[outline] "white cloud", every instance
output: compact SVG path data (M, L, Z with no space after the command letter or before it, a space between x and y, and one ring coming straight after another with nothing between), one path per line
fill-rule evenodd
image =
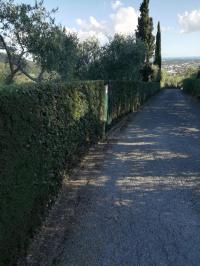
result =
M119 9L118 8L123 6L122 2L118 0L115 1L111 3L112 9L117 10L115 9Z
M173 30L174 28L167 26L163 26L162 25L161 30L163 33L168 32Z
M186 11L183 15L178 15L179 21L179 23L181 27L181 32L183 33L187 33L196 32L200 31L200 10L194 10L190 12Z
M94 28L99 29L104 29L104 24L102 21L102 23L97 21L93 16L90 16L90 23Z
M87 25L86 21L83 20L79 18L76 20L77 25L83 28L87 28L88 25Z
M73 32L77 33L78 36L81 41L84 41L89 38L95 37L99 40L102 45L106 43L108 40L107 35L106 31L107 33L106 23L103 21L98 21L94 16L90 16L88 20L84 20L79 18L76 20L77 26L78 26L77 29L72 29L74 30L67 29L69 33L70 32L74 31Z
M129 7L122 7L118 9L116 13L111 15L111 17L113 21L114 33L125 34L130 34L134 33L137 27L138 21L138 14L136 10L132 7L131 6Z
M83 20L79 18L76 21L77 25L82 29L87 30L101 30L105 28L104 22L99 22L95 17L91 16L89 17L89 21Z
M137 26L138 20L138 13L134 8L130 6L126 7L122 6L122 5L121 1L114 1L116 2L112 2L112 9L113 7L115 11L114 13L110 15L110 19L107 21L99 21L93 16L91 16L86 20L79 18L76 21L77 26L76 29L67 29L68 32L76 32L80 40L83 41L91 37L95 37L99 39L99 40L102 45L109 41L109 37L107 36L112 36L115 34L121 34L125 35L130 34L134 34Z
M99 40L100 44L104 45L104 44L108 42L108 39L106 35L102 32L88 31L78 30L77 32L78 36L82 42L83 41L84 41L88 39L88 38L92 38L94 37Z

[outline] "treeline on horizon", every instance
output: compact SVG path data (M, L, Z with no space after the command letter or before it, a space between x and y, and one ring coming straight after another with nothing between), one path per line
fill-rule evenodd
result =
M67 32L65 28L56 24L54 17L56 8L49 12L44 5L43 1L36 1L35 5L25 4L17 4L12 0L0 0L0 24L2 30L0 36L0 48L5 58L6 64L0 63L0 83L10 84L17 81L19 82L30 81L39 82L47 80L60 80L64 81L79 80L126 80L161 81L161 38L160 23L158 23L157 34L156 39L153 33L153 18L149 16L149 0L143 0L140 9L140 15L138 21L138 26L135 34L124 36L118 34L111 38L109 42L102 46L96 38L91 38L83 42L80 41L75 33Z

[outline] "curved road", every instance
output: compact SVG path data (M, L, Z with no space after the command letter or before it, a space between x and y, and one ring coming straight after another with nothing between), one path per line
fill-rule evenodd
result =
M158 265L181 266L200 265L200 189L199 185L200 177L200 103L185 95L179 90L165 90L148 102L140 112L132 117L130 123L115 136L100 167L88 170L84 170L87 174L90 181L81 198L76 215L77 217L63 244L64 248L57 258L56 264L60 266L115 266L132 265L143 266Z

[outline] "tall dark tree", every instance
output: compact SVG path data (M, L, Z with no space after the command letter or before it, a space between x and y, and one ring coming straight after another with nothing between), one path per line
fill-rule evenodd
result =
M145 43L146 47L146 61L147 65L149 63L151 58L153 57L155 48L155 38L153 34L153 21L152 17L149 16L149 0L143 0L143 3L141 4L140 11L140 16L138 19L138 26L136 32L136 38L143 41Z
M161 33L160 22L158 22L157 32L156 39L155 57L154 64L158 66L160 70L161 68L162 63L161 52Z
M199 68L197 75L197 79L200 79L200 65Z

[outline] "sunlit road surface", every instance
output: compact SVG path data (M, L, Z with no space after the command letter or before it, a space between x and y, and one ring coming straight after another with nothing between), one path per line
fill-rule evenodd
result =
M121 130L114 138L100 167L92 167L84 169L82 174L87 176L90 181L80 198L80 202L76 214L76 219L66 237L61 251L56 261L57 265L81 266L96 265L102 266L145 265L158 265L181 266L200 265L200 144L200 103L190 97L185 95L179 90L165 90L148 102L138 114L133 116L127 127Z

